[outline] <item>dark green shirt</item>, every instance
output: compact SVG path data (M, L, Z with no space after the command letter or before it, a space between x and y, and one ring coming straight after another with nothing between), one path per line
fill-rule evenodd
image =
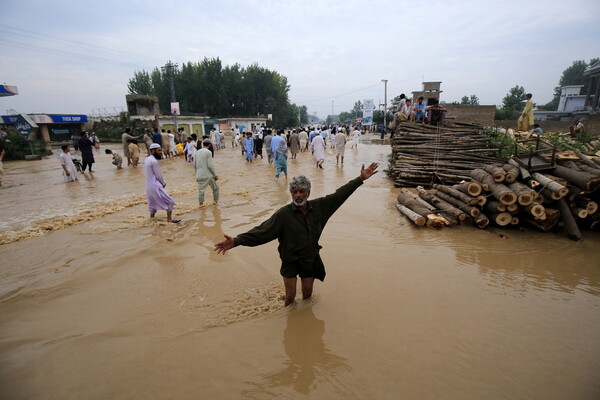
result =
M359 176L339 188L332 194L307 202L307 214L302 213L293 202L279 209L269 219L247 232L239 235L234 240L234 246L256 246L267 243L275 239L279 240L278 250L282 261L282 269L286 264L301 263L314 264L317 271L314 277L323 281L325 277L325 270L319 254L321 247L318 242L322 232L328 220L334 213L363 182Z

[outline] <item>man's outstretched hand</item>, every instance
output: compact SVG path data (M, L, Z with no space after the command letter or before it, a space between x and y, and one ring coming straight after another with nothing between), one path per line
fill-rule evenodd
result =
M234 239L228 235L224 235L225 239L224 241L215 244L214 246L214 250L219 254L225 254L226 251L232 249L234 246Z
M363 163L362 167L361 165L361 170L360 177L363 181L369 178L378 172L377 169L379 165L378 163L374 162L373 161L366 169Z

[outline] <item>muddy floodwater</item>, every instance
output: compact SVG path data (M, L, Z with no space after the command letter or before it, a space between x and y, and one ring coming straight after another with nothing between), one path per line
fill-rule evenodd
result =
M327 269L327 280L315 284L315 298L284 309L276 241L256 248L238 247L222 256L212 250L224 233L234 236L255 226L291 199L285 181L274 182L274 169L261 159L249 164L229 144L215 155L222 200L213 206L211 189L207 189L207 206L199 209L192 167L181 158L159 162L168 188L177 203L174 214L181 224L167 224L165 211L150 221L146 205L143 168L116 170L107 154L96 153L95 175L84 174L75 184L64 184L56 157L39 161L5 162L4 187L0 189L0 399L524 399L600 399L600 235L586 231L582 243L575 243L558 234L511 230L484 231L462 226L437 231L413 226L394 207L397 190L382 171L364 183L331 218L321 238L323 260ZM311 199L327 194L359 174L360 164L378 160L386 168L390 147L363 141L357 150L347 148L344 166L336 166L334 155L328 153L324 170L316 169L308 152L289 162L290 175L306 174L312 181ZM121 152L117 144L107 146Z

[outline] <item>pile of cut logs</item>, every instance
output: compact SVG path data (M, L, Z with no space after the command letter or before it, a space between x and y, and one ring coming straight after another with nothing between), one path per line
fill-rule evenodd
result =
M514 159L505 164L492 164L479 168L471 169L468 181L452 185L433 184L434 193L430 193L421 186L416 187L416 192L403 188L398 196L396 205L398 210L417 225L438 228L458 224L473 224L480 228L486 228L490 223L501 227L521 225L525 222L543 231L549 231L558 225L564 228L570 238L577 240L581 239L580 227L596 230L600 229L600 213L598 209L600 178L600 158L581 155L579 161L560 161L552 170L530 173L519 165Z
M392 142L392 157L388 172L398 187L415 187L420 185L429 188L434 183L453 184L469 178L470 171L498 161L495 155L496 149L490 147L488 139L481 133L483 128L479 125L464 123L450 123L444 126L428 125L407 122L403 122L396 129Z

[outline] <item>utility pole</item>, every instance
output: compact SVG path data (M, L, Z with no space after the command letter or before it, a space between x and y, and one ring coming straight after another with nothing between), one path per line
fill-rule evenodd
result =
M387 84L388 80L382 78L382 82L384 82L384 111L383 109L384 125L383 130L381 134L381 139L384 139L385 132L387 125L386 113L387 111Z
M169 80L170 86L171 101L172 103L176 102L175 90L174 81L174 72L178 65L179 64L174 64L169 60L166 65L162 67L163 73L166 74ZM173 120L175 128L176 133L178 128L177 119L177 115L174 113L172 113L173 117Z

